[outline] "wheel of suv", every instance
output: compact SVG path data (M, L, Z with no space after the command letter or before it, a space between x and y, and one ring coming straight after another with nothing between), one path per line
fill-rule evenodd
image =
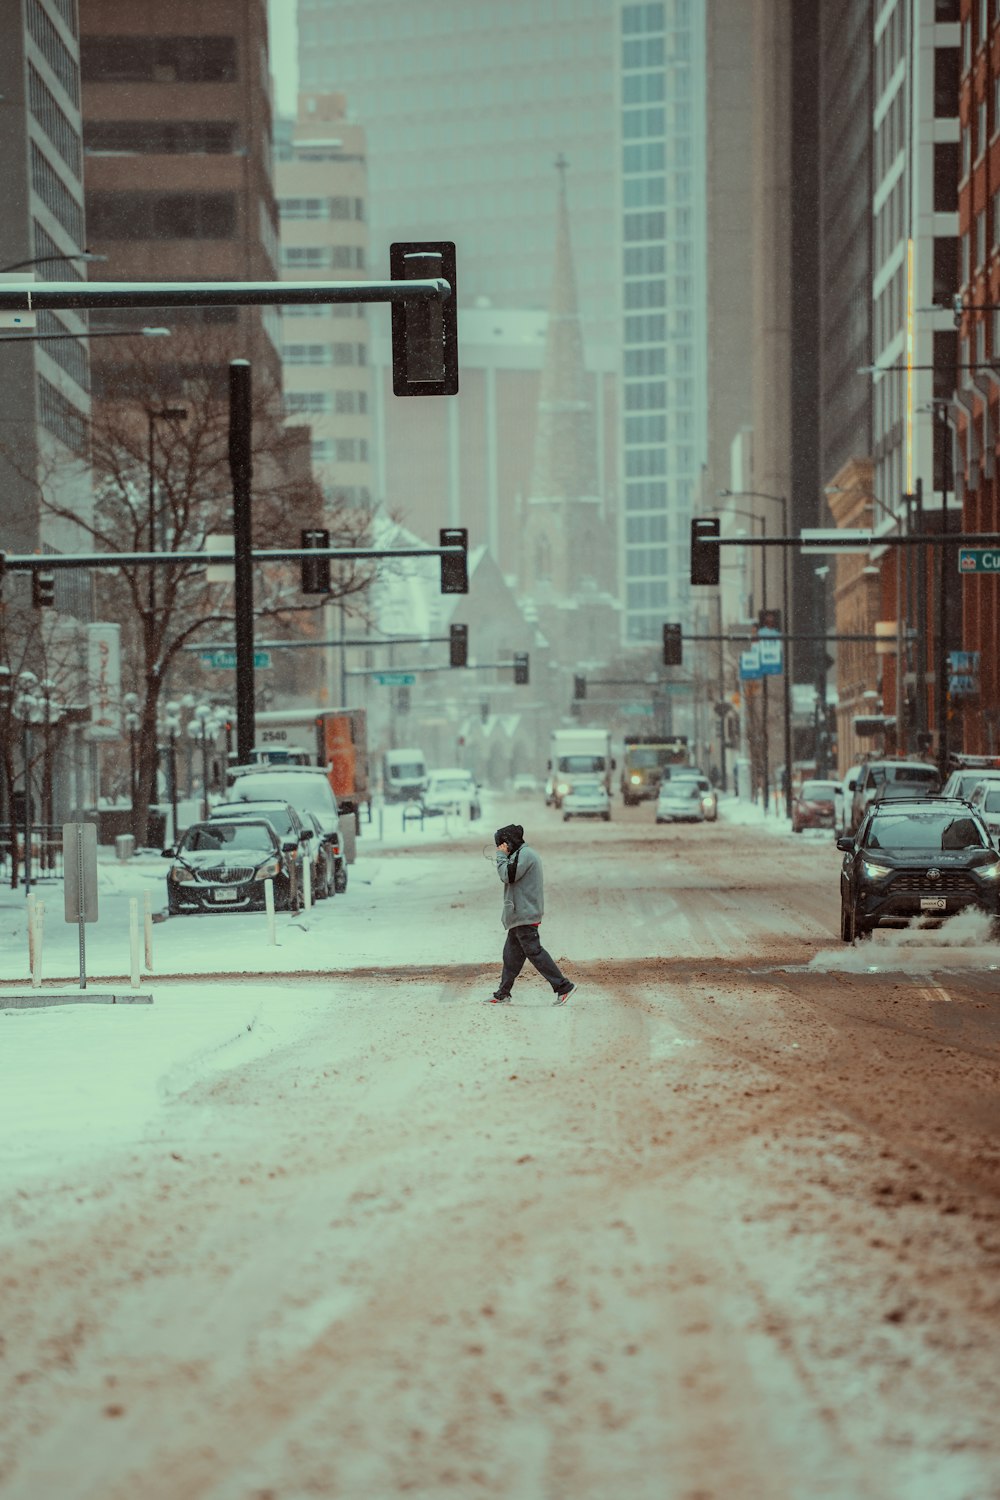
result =
M857 934L856 923L856 910L853 905L849 906L842 899L841 912L841 933L842 941L849 944L853 943Z
M340 894L346 892L348 881L348 871L345 863L341 863L336 869L333 889L335 893Z

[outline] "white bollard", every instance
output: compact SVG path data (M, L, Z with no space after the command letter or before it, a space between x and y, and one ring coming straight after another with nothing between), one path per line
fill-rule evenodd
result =
M153 930L151 900L151 894L147 889L144 893L143 903L145 908L143 916L144 924L145 967L147 972L153 972Z
M29 973L33 984L35 984L35 970L36 966L35 943L36 936L35 927L35 913L36 899L33 893L29 893L26 899L27 933L29 965Z
M35 954L35 967L32 981L35 988L41 986L43 974L44 909L44 902L38 901L35 906L34 916L35 932L34 948Z
M130 980L132 988L136 989L140 987L139 933L138 902L137 897L129 898L130 965Z
M311 860L307 852L302 868L303 878L303 910L307 915L310 911L312 904L312 873Z
M269 945L277 945L275 914L273 879L269 878L264 881L265 904L267 919L268 941Z

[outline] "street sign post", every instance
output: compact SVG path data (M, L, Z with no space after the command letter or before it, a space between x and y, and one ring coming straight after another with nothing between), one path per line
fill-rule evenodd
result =
M63 825L64 885L64 914L66 922L76 922L79 929L80 990L86 990L85 923L98 921L97 854L97 829L94 823L68 823Z
M222 649L214 649L210 651L203 651L199 653L199 659L204 666L215 669L236 669L236 650ZM266 669L272 666L271 652L264 650L256 650L254 654L254 669Z
M381 685L394 686L412 686L415 682L415 675L411 673L386 671L374 674L376 682Z

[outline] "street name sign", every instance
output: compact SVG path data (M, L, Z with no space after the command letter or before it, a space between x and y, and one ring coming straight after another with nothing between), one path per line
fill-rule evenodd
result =
M960 548L958 554L958 571L963 574L970 573L1000 573L1000 549L984 548Z
M415 682L415 675L411 673L386 671L375 674L375 681L381 685L396 686L412 686Z
M200 661L204 666L216 669L236 669L236 650L220 649L200 652ZM254 655L254 669L269 669L272 665L271 652L264 650L255 650Z
M878 545L880 539L868 530L860 528L802 528L800 533L801 551L805 553L813 552L830 553L851 553L866 545Z

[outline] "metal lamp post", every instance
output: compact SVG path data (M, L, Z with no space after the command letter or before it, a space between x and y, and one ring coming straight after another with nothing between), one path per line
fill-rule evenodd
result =
M164 717L164 730L168 739L168 778L171 807L171 843L176 845L178 834L178 794L176 740L181 730L180 704L172 699L165 704Z
M197 705L194 710L194 718L188 723L188 735L190 740L196 743L200 742L202 757L202 816L207 820L209 813L209 745L213 741L219 727L217 718L210 706L203 703Z
M132 834L136 836L137 819L136 815L137 777L136 734L141 722L138 712L139 697L133 691L123 694L122 705L124 710L123 721L129 735L130 769L130 779L129 783L131 815L130 821Z
M31 837L32 809L31 786L31 757L32 751L31 724L41 721L42 699L36 691L38 680L35 674L29 670L23 670L18 677L18 690L13 702L13 712L22 724L22 755L24 770L24 878L25 894L31 893Z
M12 825L11 810L7 804L7 782L6 771L8 746L7 737L9 731L11 706L13 695L12 673L6 664L0 664L0 736L2 736L2 758L0 758L0 822ZM11 842L13 842L13 831L11 827Z

